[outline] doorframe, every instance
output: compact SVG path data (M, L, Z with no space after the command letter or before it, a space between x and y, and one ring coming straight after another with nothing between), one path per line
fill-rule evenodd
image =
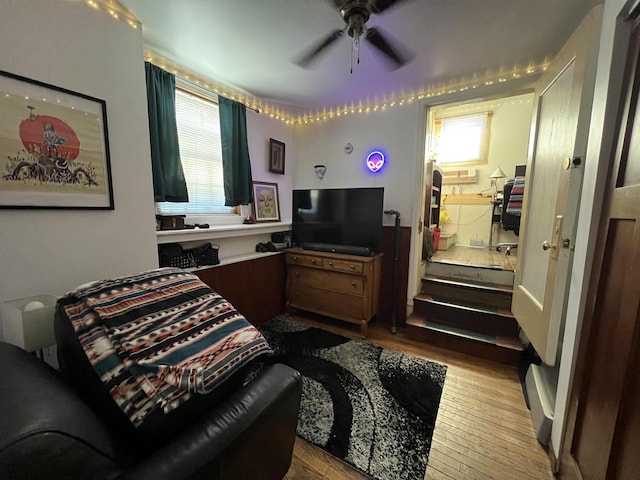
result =
M508 82L489 85L483 85L476 88L453 93L447 93L445 98L431 98L419 100L417 110L420 117L418 123L419 131L416 136L416 144L417 160L415 164L413 192L417 192L412 203L410 251L407 294L407 316L413 312L413 298L420 292L421 276L423 231L420 230L420 222L423 221L425 196L424 188L425 152L429 112L431 108L444 105L473 101L487 101L534 91L535 84L540 77L542 73L528 77L513 79Z

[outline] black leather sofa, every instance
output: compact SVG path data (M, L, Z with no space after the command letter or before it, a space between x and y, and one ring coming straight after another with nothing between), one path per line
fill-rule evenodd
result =
M70 335L69 325L57 311L55 323L61 374L21 348L0 342L0 479L198 479L280 479L286 474L291 461L301 394L301 381L298 372L282 364L268 365L260 369L253 366L236 375L211 394L194 398L168 416L151 422L147 429L134 429L102 387L74 336Z

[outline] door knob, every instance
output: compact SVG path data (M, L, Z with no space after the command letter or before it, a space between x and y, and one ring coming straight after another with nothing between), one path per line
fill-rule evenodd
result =
M556 244L552 244L545 240L542 245L543 250L547 251L547 250L551 249L555 249L557 248Z

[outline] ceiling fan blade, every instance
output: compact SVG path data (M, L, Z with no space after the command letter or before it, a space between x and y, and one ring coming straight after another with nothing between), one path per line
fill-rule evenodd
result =
M299 58L296 59L292 62L304 68L309 67L313 62L319 58L320 54L324 51L344 34L344 29L338 29L332 32L316 45L310 49Z
M370 7L372 12L378 14L376 13L381 13L385 11L390 8L403 3L405 3L409 0L371 0L371 4Z
M403 66L412 60L415 55L408 48L403 46L396 40L391 41L391 37L387 34L383 34L379 28L373 27L366 30L365 39L374 46L379 52L383 54L382 56L394 70Z

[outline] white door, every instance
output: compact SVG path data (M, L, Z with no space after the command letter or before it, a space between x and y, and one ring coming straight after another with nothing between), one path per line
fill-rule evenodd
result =
M583 156L586 150L587 135L585 129L589 122L602 9L599 5L587 16L551 63L536 85L530 149L526 175L525 192L520 229L519 264L514 285L512 311L523 330L544 362L549 365L555 364L568 287L575 227L582 176L582 167L575 158Z

